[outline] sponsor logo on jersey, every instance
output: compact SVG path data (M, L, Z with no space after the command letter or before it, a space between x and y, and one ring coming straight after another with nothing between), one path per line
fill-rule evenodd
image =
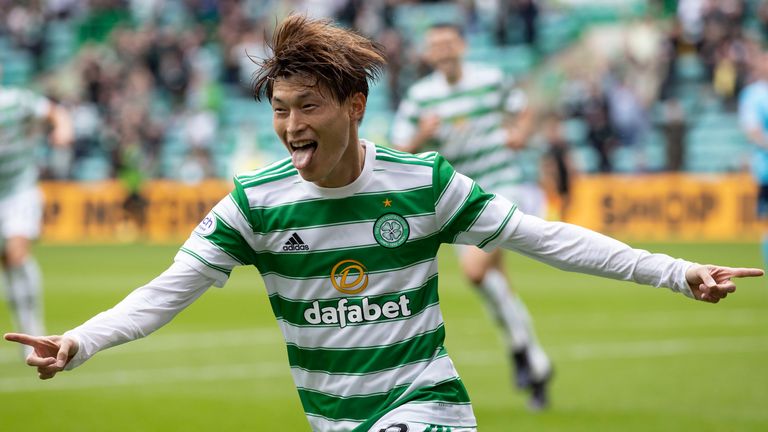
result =
M208 235L212 233L216 230L217 220L214 214L211 212L199 223L195 230L195 232L203 236Z
M388 213L379 217L376 221L373 228L373 235L379 245L388 248L395 248L400 246L408 240L410 232L409 226L405 218L395 213Z
M283 247L283 251L309 251L309 245L305 244L305 243L297 233L293 233L289 240L285 242Z
M362 292L367 286L369 281L366 267L360 262L355 260L347 259L339 262L332 267L330 279L335 289L345 294L356 294Z
M320 307L320 301L314 301L304 312L304 317L307 323L314 325L325 324L333 324L343 328L350 324L376 321L382 318L391 319L410 316L412 313L409 307L410 300L403 294L396 299L382 302L377 302L366 297L351 300L346 298L339 299L335 306ZM356 294L362 292L368 286L369 280L366 267L360 262L352 259L348 259L338 262L332 269L330 279L334 288L345 294Z
M380 304L372 301L367 297L362 298L359 304L350 304L349 299L345 298L340 299L335 306L320 307L319 301L314 301L311 306L304 311L304 318L311 325L326 324L338 325L341 329L345 327L349 324L377 321L381 318L392 319L410 316L412 313L409 307L409 300L407 296L403 294L397 300L387 301Z

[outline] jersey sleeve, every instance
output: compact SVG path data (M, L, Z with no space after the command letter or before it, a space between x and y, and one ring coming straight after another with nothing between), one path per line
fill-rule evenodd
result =
M226 282L233 268L240 265L250 265L255 263L255 251L247 239L251 237L253 232L248 201L241 185L236 180L234 190L217 204L195 229L176 255L175 261L184 263L201 273L213 279L215 286L222 287Z
M521 219L516 223L516 229L510 236L504 238L501 246L563 270L583 273L620 280L631 281L641 284L667 288L691 298L693 295L685 277L686 272L694 263L666 255L633 248L615 239L576 225L560 222L552 222L518 212L517 218Z
M102 350L147 336L172 320L175 316L201 296L211 285L214 281L182 263L175 262L167 270L147 284L135 290L114 307L95 316L76 328L68 331L63 335L74 338L78 344L78 352L67 365L66 370L75 368Z
M495 249L502 240L512 234L520 218L516 218L517 206L502 197L485 192L470 178L457 172L442 156L438 155L435 160L433 175L433 186L435 190L435 211L441 243L448 243L473 245L488 251Z

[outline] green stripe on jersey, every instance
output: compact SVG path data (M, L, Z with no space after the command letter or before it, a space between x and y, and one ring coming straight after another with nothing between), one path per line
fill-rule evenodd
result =
M255 263L257 256L247 243L240 233L236 230L228 225L218 214L212 212L217 221L215 231L207 235L201 236L218 247L238 262L243 265L251 264Z
M364 421L393 402L407 390L409 383L391 388L388 392L348 397L340 397L306 389L299 389L299 394L305 413L318 415L338 421L342 420L355 421Z
M292 344L286 344L290 366L308 371L323 372L341 374L368 374L393 369L432 358L435 352L435 347L442 346L445 336L444 325L440 324L437 328L416 336L391 345L378 347L357 347L352 349L302 348Z
M231 272L229 269L215 265L206 260L198 254L191 250L181 246L180 251L185 253L191 256L199 261L206 266L212 269L229 275Z
M431 185L403 191L388 191L355 195L347 198L318 200L317 199L274 206L267 208L254 208L250 210L251 218L259 220L259 224L256 228L259 233L300 229L318 226L318 221L322 221L324 226L376 220L383 213L385 200L391 201L391 206L386 209L393 211L404 217L429 214L434 211Z
M291 158L285 158L275 162L261 169L252 172L241 174L236 177L238 182L250 186L254 186L265 183L261 180L268 180L274 176L284 174L293 171L297 172L293 166Z
M484 192L478 185L473 183L472 189L470 193L459 209L445 225L441 228L441 241L444 243L451 243L459 233L469 231L486 206L493 195Z
M413 101L422 109L431 107L448 102L449 103L458 98L471 97L481 97L486 94L504 91L500 82L496 82L491 84L459 91L446 96L434 98L417 99Z
M410 240L401 246L393 249L380 246L376 244L366 247L320 251L287 253L283 252L258 252L255 264L261 273L276 273L282 276L292 278L306 278L330 276L331 269L342 259L359 261L365 265L368 272L382 272L408 266L416 262L421 262L433 258L436 254L439 247L439 240L435 234L428 237L415 240Z

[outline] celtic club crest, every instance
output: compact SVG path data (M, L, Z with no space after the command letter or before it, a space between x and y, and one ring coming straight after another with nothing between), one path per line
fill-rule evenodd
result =
M395 213L387 213L378 218L375 223L373 229L373 235L377 242L382 246L388 248L395 248L400 246L406 242L409 237L410 231L409 226L405 218Z

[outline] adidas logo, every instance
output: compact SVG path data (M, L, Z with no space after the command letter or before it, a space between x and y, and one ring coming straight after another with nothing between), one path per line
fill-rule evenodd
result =
M293 233L289 240L284 243L283 250L286 251L306 251L310 250L309 245L305 244L303 240L299 237L297 233Z

